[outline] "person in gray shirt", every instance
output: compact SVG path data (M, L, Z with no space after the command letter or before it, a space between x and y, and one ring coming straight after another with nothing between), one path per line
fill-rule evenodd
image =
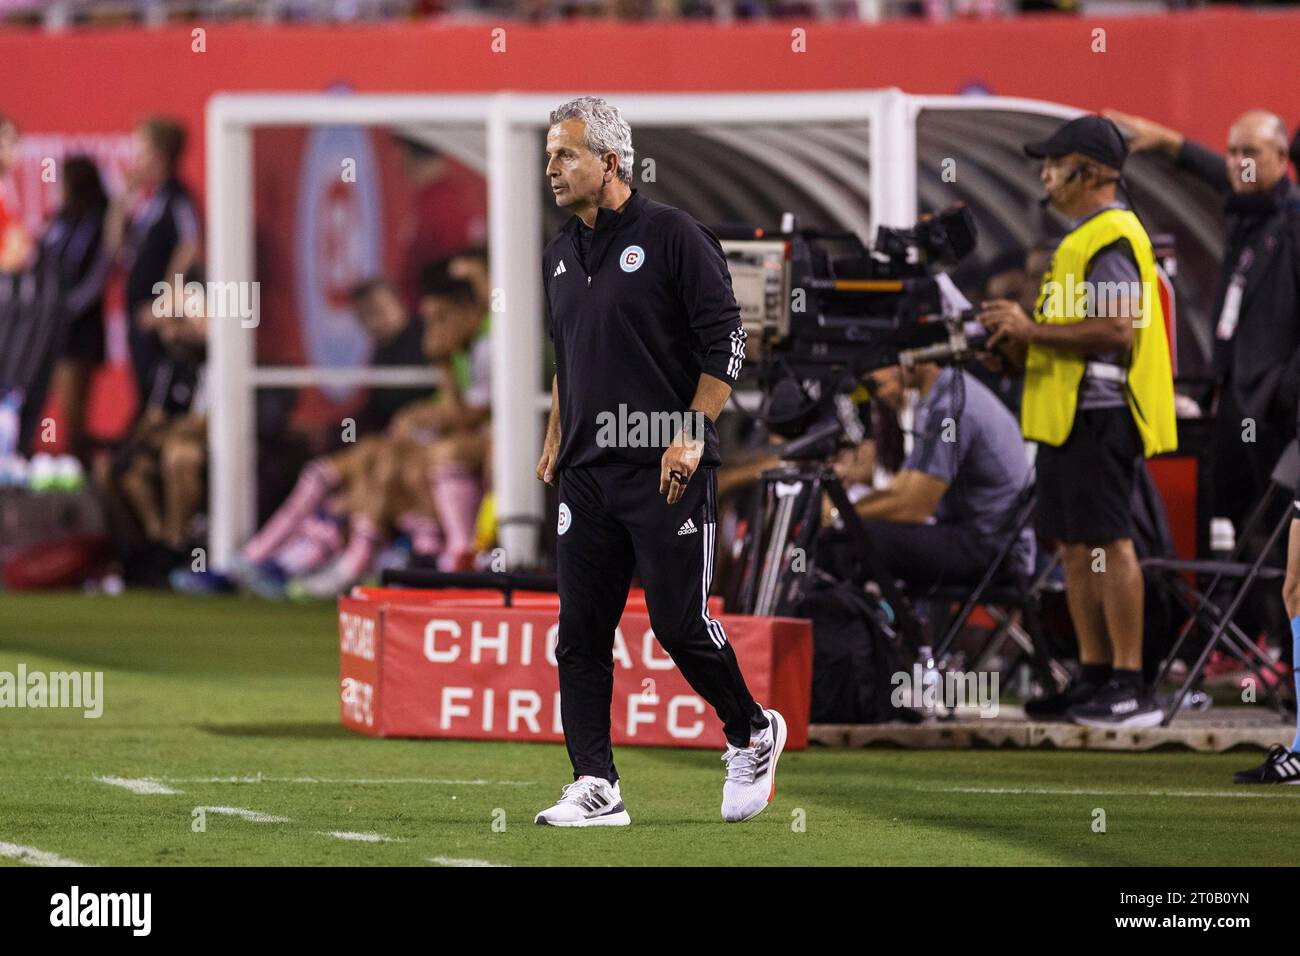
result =
M1109 288L1124 289L1120 297L1129 299L1131 312L1137 313L1142 292L1140 274L1135 256L1127 239L1121 239L1097 253L1087 267L1086 279L1093 291L1089 296L1087 314L1092 317L1102 314L1101 309L1110 300L1103 291ZM1119 350L1086 356L1087 365L1080 386L1078 409L1086 411L1109 408L1121 408L1127 406L1127 389L1126 378L1129 361L1126 353ZM1104 210L1099 210L1070 225L1073 230ZM1128 208L1117 201L1105 209ZM1108 368L1114 368L1113 372L1107 374Z
M854 508L864 522L868 540L895 577L914 585L973 583L983 575L1010 533L1019 501L1031 480L1019 423L990 390L965 370L923 363L912 369L889 367L872 371L867 382L874 399L897 412L902 409L909 387L920 392L913 420L911 450L890 484L858 501ZM1015 553L1014 569L1026 572L1032 557L1032 534L1026 530Z

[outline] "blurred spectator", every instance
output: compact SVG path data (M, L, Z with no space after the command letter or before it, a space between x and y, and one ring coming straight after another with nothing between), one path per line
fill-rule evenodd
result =
M436 555L441 543L422 471L417 477L399 467L405 457L389 447L403 407L395 405L393 396L407 396L402 406L427 401L428 389L376 389L357 417L359 440L337 453L312 459L303 469L291 494L240 552L227 574L181 568L170 575L173 588L189 593L206 593L241 586L265 597L283 597L290 582L308 578L345 558L348 566L367 570L380 546L393 492L412 488L425 493L420 514L397 514L397 526L411 537L414 553ZM402 307L394 283L379 276L359 284L350 295L359 322L373 339L373 364L408 365L422 362L423 324L409 317Z
M1279 117L1261 109L1244 112L1229 130L1227 157L1150 120L1113 111L1108 114L1125 128L1135 150L1159 150L1226 197L1227 233L1215 305L1214 367L1218 383L1213 457L1215 462L1214 515L1230 519L1237 528L1263 494L1278 456L1293 436L1297 405L1300 401L1300 192L1287 176L1288 131Z
M427 263L444 261L486 243L487 191L483 177L451 157L419 141L405 137L398 137L404 173L412 188L409 217L403 224L400 245L404 252L400 284L407 305L413 308L421 296L421 272Z
M20 271L26 263L31 249L31 244L12 199L7 192L4 180L16 164L18 141L18 131L16 123L0 113L0 273L12 273Z
M129 342L140 405L130 437L117 448L111 466L98 474L128 578L149 585L162 583L168 570L187 557L184 549L202 536L195 523L201 516L206 464L206 398L204 384L208 302L195 311L185 284L200 280L200 227L195 204L176 174L186 138L182 125L165 117L147 118L137 129L124 192L109 207L104 226L105 254L126 272L125 292Z
M403 305L398 288L390 279L379 277L362 282L351 292L351 300L359 322L374 344L370 362L373 367L396 367L420 365L425 361L422 351L423 324L411 315ZM387 428L394 415L404 406L427 397L429 389L420 387L372 388L364 406L355 417L358 434L365 435L379 432Z
M411 537L414 554L422 558L437 556L438 567L449 571L471 565L476 524L482 500L490 395L490 351L486 334L486 262L478 256L436 262L423 269L420 312L423 322L422 351L439 373L440 386L435 400L413 402L394 417L351 501L348 546L337 558L310 575L288 585L289 595L324 599L345 591L368 574L386 532L403 530Z
M204 358L207 330L207 317L179 311L155 318L160 352L151 380L152 385L129 438L116 450L110 473L101 477L113 530L129 579L147 585L162 584L169 569L190 556L184 550L201 536L194 524L202 509L206 461L206 400Z
M487 465L490 398L486 261L477 254L433 264L424 270L419 323L414 323L424 356L439 369L441 383L436 398L411 401L391 416L382 432L365 434L349 449L309 461L290 496L239 553L226 574L182 570L172 574L172 587L192 594L241 587L266 597L327 598L343 592L373 572L385 541L395 533L409 536L413 558L451 569L471 565ZM391 333L399 320L391 308L392 285L376 279L359 287L354 298L361 322L370 330ZM402 330L392 342L411 334Z
M17 312L16 298L17 276L28 258L27 238L7 189L6 180L14 165L17 152L18 135L16 123L0 113L0 346L4 346L0 353L0 463L4 463L18 452L25 426L23 421L27 381L15 340L21 337L15 319Z
M63 194L62 205L43 232L32 267L6 274L16 295L5 289L0 317L0 381L8 392L4 414L18 413L19 448L33 448L39 431L39 444L54 443L58 437L42 426L46 397L52 378L59 398L64 445L83 458L82 423L89 374L103 358L102 290L106 271L102 246L103 223L107 200L95 165L84 157L71 157L60 172ZM29 258L25 235L19 241L23 263Z
M84 419L91 372L105 360L103 297L109 262L104 246L104 225L109 202L97 166L87 156L72 156L64 162L62 172L62 205L45 230L39 249L38 269L46 270L62 294L65 329L61 355L53 370L53 390L59 406L67 449L85 461Z
M437 417L429 421L437 428L437 438L431 443L427 460L434 506L447 539L439 564L442 570L465 569L470 562L476 531L476 520L486 491L490 441L491 361L487 260L477 255L454 259L444 270L436 265L425 272L421 312L425 322L425 350L439 370L445 386L441 394Z
M187 136L180 124L172 119L157 117L145 120L136 131L134 152L124 194L111 207L106 228L110 255L116 256L127 271L126 290L130 349L141 403L147 402L165 353L160 335L161 321L154 313L155 285L161 281L171 285L177 276L188 276L199 261L201 246L199 218L190 190L176 175Z

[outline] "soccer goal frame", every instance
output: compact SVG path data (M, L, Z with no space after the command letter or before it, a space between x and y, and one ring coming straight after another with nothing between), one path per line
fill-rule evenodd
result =
M399 126L403 124L481 126L485 129L489 268L495 301L492 340L492 458L500 541L511 567L537 560L545 491L535 477L551 383L539 381L544 330L540 272L544 161L534 137L546 128L551 110L577 93L540 94L378 94L220 93L209 100L206 116L207 254L209 278L223 282L255 280L252 131L261 126ZM818 92L711 94L608 94L635 130L642 127L850 123L867 124L871 227L911 225L917 214L916 119L923 109L1003 109L1070 117L1080 111L1057 104L1012 98L912 96L892 89ZM256 519L255 402L258 389L296 385L362 385L382 387L432 381L426 368L393 369L256 366L254 326L220 320L210 322L208 337L210 396L208 415L210 566L225 568L239 546L254 532Z

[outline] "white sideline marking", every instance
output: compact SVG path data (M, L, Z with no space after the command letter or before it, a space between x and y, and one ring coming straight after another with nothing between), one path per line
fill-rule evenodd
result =
M404 842L398 839L388 837L375 833L339 831L321 831L320 835L330 836L341 840L372 843Z
M11 859L30 865L52 867L83 867L88 865L80 862L61 857L55 854L29 847L0 841L0 857Z
M469 858L454 858L439 856L429 858L429 862L433 863L440 866L455 867L501 867L507 865L493 863L485 860Z
M289 818L282 816L271 815L245 808L220 806L204 806L195 809L214 814L238 817L249 822L262 823L284 823L289 822Z
M94 780L109 785L127 789L136 794L167 795L178 794L182 792L169 787L153 778L142 778L136 779L111 776L96 776Z
M482 779L402 778L334 778L312 777L271 777L258 774L241 776L189 777L169 777L159 778L172 783L207 784L223 783L244 784L269 783L344 785L418 785L441 786L536 786L534 781L497 781Z
M1296 799L1295 795L1281 792L1262 792L1250 790L1237 791L1138 791L1075 789L1031 788L992 788L965 787L961 788L936 788L929 792L1014 795L1073 795L1119 797L1165 797L1188 798L1269 798Z

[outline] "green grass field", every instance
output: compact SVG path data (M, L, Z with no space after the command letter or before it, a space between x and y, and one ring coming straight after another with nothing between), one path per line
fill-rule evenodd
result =
M470 861L515 865L693 864L936 865L1024 864L1203 865L1296 864L1300 835L1300 788L1233 789L1230 771L1258 762L1258 754L1111 754L1035 751L910 752L883 750L788 752L781 762L776 803L749 825L725 825L718 816L723 765L714 752L622 747L618 755L632 827L577 831L535 827L531 816L552 801L568 777L564 749L558 745L376 740L346 732L337 720L337 643L333 607L276 605L244 599L197 600L137 593L115 599L74 595L0 596L0 671L104 670L105 708L97 721L68 710L0 709L0 851L0 864L18 864L17 846L88 864L431 865ZM277 819L266 823L206 810L206 833L191 829L195 807L233 807ZM155 781L175 793L138 794L99 777ZM388 843L339 838L335 833L381 835ZM1094 810L1105 810L1106 833L1093 832Z

